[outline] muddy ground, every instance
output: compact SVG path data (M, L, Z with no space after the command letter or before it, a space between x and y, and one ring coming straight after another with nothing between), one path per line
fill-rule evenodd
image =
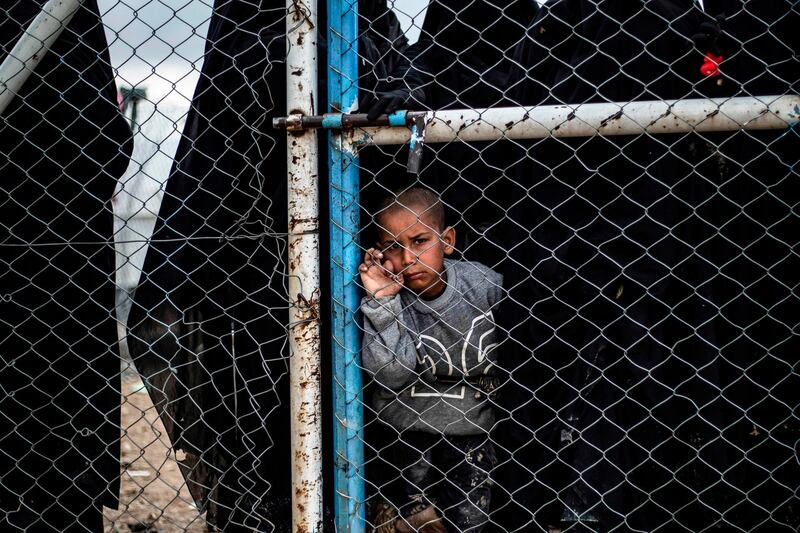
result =
M207 532L205 522L195 506L179 470L174 453L163 426L137 374L131 370L123 373L121 414L122 420L120 506L118 510L105 509L105 532L112 533L144 532L149 533Z

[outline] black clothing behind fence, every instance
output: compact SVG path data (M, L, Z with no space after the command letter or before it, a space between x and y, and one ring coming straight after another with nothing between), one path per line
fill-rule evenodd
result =
M114 255L111 202L116 182L125 170L132 147L130 129L118 109L106 41L95 0L86 0L0 119L0 295L0 498L0 531L102 531L102 505L116 508L119 490L120 366L114 310ZM5 2L0 13L0 57L5 57L44 2Z
M524 143L528 159L517 170L504 248L512 255L503 274L510 292L500 320L512 339L500 351L501 364L513 377L499 396L513 418L497 431L498 443L512 454L497 484L508 491L509 526L550 525L581 519L600 530L688 530L766 527L775 532L798 528L797 480L800 476L795 447L800 433L793 411L800 400L797 366L800 301L791 288L797 285L797 189L798 135L791 130L777 133L692 134L532 141ZM724 7L721 77L704 78L699 71L704 53L691 40L701 23L712 19L688 0L633 2L565 0L547 2L517 52L516 100L525 105L661 99L750 94L797 94L797 4L793 2L728 2ZM706 0L707 11L720 3Z
M446 523L449 531L458 532L481 532L490 518L492 482L491 474L497 462L495 448L486 435L450 436L437 435L415 431L407 431L399 434L396 441L385 452L388 458L399 473L387 491L388 499L398 508L401 517L409 518L432 504Z
M130 350L138 371L142 374L175 449L187 453L180 465L191 493L208 522L227 531L289 529L290 520L290 480L286 328L288 316L284 269L286 219L285 172L285 142L271 130L271 118L282 114L285 107L285 9L282 4L264 5L224 0L216 3L207 39L204 64L165 193L128 322Z

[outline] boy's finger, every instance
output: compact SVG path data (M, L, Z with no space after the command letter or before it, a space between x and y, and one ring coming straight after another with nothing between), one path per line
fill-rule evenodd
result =
M377 260L378 253L375 249L371 248L367 251L367 253L365 257L365 263L366 263L368 267L370 267L379 262Z
M378 250L374 248L370 248L367 252L369 256L370 261L374 261L377 262L381 259L383 258L383 253Z
M390 263L388 260L383 263L383 268L388 272L391 274L395 274L394 273L391 261Z

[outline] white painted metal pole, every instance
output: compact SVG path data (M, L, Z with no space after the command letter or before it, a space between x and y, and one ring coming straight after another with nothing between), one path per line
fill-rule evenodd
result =
M695 131L702 132L745 130L784 129L800 121L800 95L786 95L713 99L696 99L550 106L452 110L431 112L426 120L424 143L442 143L458 139L464 141L487 141L499 139L528 139L550 137L574 137L672 133ZM351 141L360 144L403 144L410 140L409 128L373 127L350 130Z
M0 66L0 116L4 112L12 100L19 92L28 78L82 4L83 0L49 0L30 24Z
M322 452L320 311L318 159L317 131L311 130L287 134L288 199L288 287L291 307L289 320L291 440L293 468L292 482L293 532L300 533L318 532L322 530ZM291 114L316 115L315 94L317 86L317 0L287 0L287 111Z

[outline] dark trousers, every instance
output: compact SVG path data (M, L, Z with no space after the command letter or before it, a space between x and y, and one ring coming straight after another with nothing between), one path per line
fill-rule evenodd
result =
M494 447L487 434L468 436L446 436L415 432L406 432L401 434L398 441L392 445L390 454L394 465L399 471L391 496L392 503L399 509L402 516L407 518L432 504L444 519L448 531L477 533L481 531L489 518L492 481L490 475L497 461Z

